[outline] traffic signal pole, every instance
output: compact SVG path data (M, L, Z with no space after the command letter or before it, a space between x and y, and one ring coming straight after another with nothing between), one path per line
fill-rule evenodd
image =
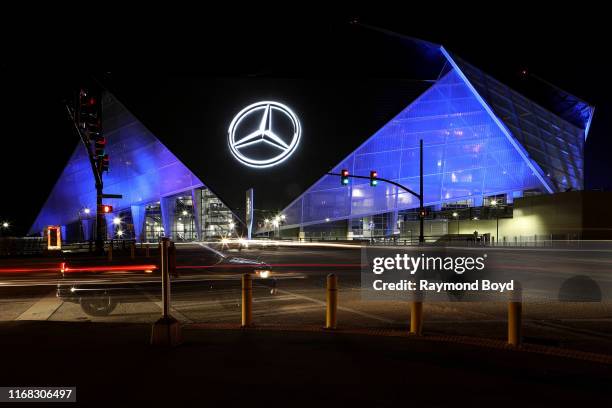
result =
M377 177L376 179L393 185L398 187L419 199L419 212L420 224L419 243L422 244L425 242L424 237L424 204L423 171L423 140L420 140L420 174L419 178L420 192L418 193L406 187L401 184L391 180ZM339 176L345 178L367 179L371 181L372 176L365 176L353 175L342 173L331 173L331 172L326 175Z
M103 196L103 186L102 175L99 169L88 137L79 127L78 122L74 113L68 105L66 107L70 118L72 121L75 130L86 149L95 180L96 196L96 213L95 236L95 247L96 253L104 253L105 229L101 226L105 225L105 220L103 212L101 211Z
M421 138L420 143L420 192L419 197L420 205L419 214L420 222L420 226L419 243L421 244L425 242L424 237L424 206L423 173L423 141Z

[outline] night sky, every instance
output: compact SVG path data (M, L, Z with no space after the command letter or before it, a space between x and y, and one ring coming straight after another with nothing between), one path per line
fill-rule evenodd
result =
M601 20L607 14L591 8L558 10L554 16L548 11L510 4L507 8L498 10L480 10L454 9L446 13L428 8L382 13L323 13L298 17L271 13L264 17L224 15L209 16L205 19L170 19L165 22L154 20L139 26L116 20L113 27L92 39L65 42L76 30L64 27L34 41L19 41L5 36L13 45L0 58L0 107L2 140L0 220L11 222L11 232L18 235L26 232L43 204L78 141L66 116L64 102L80 82L91 75L121 89L124 95L137 95L142 85L155 86L158 99L177 93L177 89L165 90L164 84L179 82L183 79L248 78L284 75L290 78L312 77L337 78L343 76L339 68L329 64L331 51L317 52L328 39L336 35L354 15L362 22L440 44L501 81L510 84L515 81L520 70L524 69L595 105L596 112L585 150L585 188L612 190L612 170L610 130L612 126L606 58L606 23ZM361 73L366 77L378 78L394 74L387 67L367 64ZM155 108L147 118L147 109L135 107L142 122L154 121ZM122 100L129 107L139 99Z

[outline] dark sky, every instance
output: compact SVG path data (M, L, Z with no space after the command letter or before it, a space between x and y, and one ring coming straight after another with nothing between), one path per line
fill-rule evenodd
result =
M63 101L70 95L73 87L91 74L112 80L114 76L124 78L145 76L150 79L174 77L263 76L276 72L285 72L294 77L305 76L315 64L319 71L326 64L325 54L313 59L313 50L353 16L359 16L361 22L441 44L503 82L512 82L520 69L524 68L595 105L596 114L585 149L586 189L612 189L612 169L610 132L612 126L606 56L608 23L602 20L608 14L592 7L559 9L553 14L525 3L511 2L494 10L461 8L432 10L432 3L422 9L396 10L390 9L385 12L302 13L298 10L288 10L282 14L271 12L263 16L248 14L238 18L233 14L186 18L175 14L141 23L118 19L87 39L73 40L81 28L63 25L61 29L40 30L30 37L3 34L3 38L10 46L0 56L0 108L2 141L0 219L9 221L15 234L24 234L31 224L78 141L66 117ZM381 74L373 67L372 77ZM262 61L262 49L267 57Z

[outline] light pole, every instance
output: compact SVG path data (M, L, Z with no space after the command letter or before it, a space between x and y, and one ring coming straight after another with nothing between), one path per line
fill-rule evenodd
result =
M499 242L499 217L497 209L498 202L494 199L490 200L490 206L494 208L495 209L496 221L496 237L495 235L496 242Z
M459 216L458 218L459 214L457 212L453 212L452 215L457 221L457 235L459 235Z
M114 231L114 235L117 235L120 239L123 234L122 230L120 228L121 222L122 222L120 217L117 216L113 218L113 223L116 229L116 231ZM121 234L118 233L121 232ZM113 236L112 238L114 238Z

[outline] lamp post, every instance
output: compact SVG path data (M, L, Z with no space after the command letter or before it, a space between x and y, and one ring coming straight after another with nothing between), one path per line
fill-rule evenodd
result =
M499 217L497 209L498 202L494 199L490 200L490 206L495 209L496 221L496 238L495 236L496 242L499 242Z
M459 214L457 212L453 212L452 215L457 221L457 235L459 235L459 216L458 218Z

